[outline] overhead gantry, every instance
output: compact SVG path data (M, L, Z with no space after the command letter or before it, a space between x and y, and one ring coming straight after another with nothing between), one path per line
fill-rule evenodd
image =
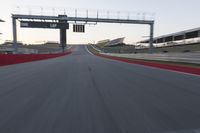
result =
M99 19L98 14L96 18L84 17L70 17L66 15L51 16L35 15L26 15L18 14L14 14L12 15L13 33L13 46L15 50L16 54L17 52L18 47L17 44L17 30L16 21L18 20L22 22L27 22L24 26L25 27L29 27L30 29L29 21L30 23L37 22L50 23L49 25L45 24L39 26L35 26L35 28L59 28L60 30L60 43L64 51L64 49L66 45L67 34L66 33L67 28L68 30L67 24L68 26L70 21L71 22L75 23L80 22L84 23L84 25L88 23L110 23L129 24L142 24L149 25L150 27L149 51L152 52L153 46L154 27L154 20L141 20L123 19L114 19L104 18L100 18ZM65 25L64 27L60 26L61 24L61 23ZM21 25L22 27L23 27L23 25Z

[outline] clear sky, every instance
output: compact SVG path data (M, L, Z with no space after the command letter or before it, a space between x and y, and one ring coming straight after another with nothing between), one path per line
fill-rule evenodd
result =
M155 13L155 36L166 34L189 29L193 28L200 27L200 19L199 15L200 11L199 4L200 6L200 0L1 0L0 9L0 18L6 21L5 23L0 23L0 32L4 33L0 36L1 42L5 40L12 40L12 35L11 14L16 12L19 13L31 13L31 14L44 12L48 10L49 15L60 12L64 13L64 9L79 8L83 10L88 8L89 9L100 9L104 11L108 10L112 11L137 11ZM95 26L86 26L86 34L74 33L70 30L68 32L68 43L88 43L104 39L113 39L119 37L126 37L126 42L131 43L144 39L141 37L149 35L149 30L148 26L142 25L135 25L113 24L99 24ZM28 43L33 43L39 41L47 41L45 40L58 41L59 39L59 30L35 29L22 29L18 28L18 40ZM53 8L56 10L53 13ZM42 6L43 10L40 10Z

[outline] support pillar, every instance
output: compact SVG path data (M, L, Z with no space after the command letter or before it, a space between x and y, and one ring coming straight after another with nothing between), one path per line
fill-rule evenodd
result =
M66 43L67 37L67 31L68 27L66 28L67 27L63 27L61 28L60 29L60 44L62 48L63 53L64 52L66 45L67 47L67 41ZM64 23L68 24L69 23L65 20L59 20L59 23ZM64 18L62 17L67 18L67 16L65 15L59 15L59 17Z
M183 39L184 45L186 42L186 33L184 33Z
M200 29L198 32L198 37L200 37Z
M14 53L17 53L18 51L17 37L17 32L16 19L12 17L13 31L13 43Z
M62 48L63 53L64 52L66 45L66 37L67 33L66 35L66 30L67 29L64 28L60 29L60 44Z
M156 44L158 44L158 39L156 39Z
M176 41L175 40L175 36L172 36L172 42Z
M153 23L151 24L150 25L150 33L149 46L150 44L149 49L149 53L153 53L153 48L154 48L153 44L154 40L153 42L154 32L154 23Z

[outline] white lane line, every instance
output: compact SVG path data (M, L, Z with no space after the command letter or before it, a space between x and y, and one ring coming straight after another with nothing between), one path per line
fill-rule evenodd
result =
M93 53L88 50L87 46L85 46L86 51L92 55L95 55Z
M70 45L67 49L67 50L73 47L71 46Z
M96 48L92 45L90 46L92 47L97 51L101 53L101 50L100 50Z

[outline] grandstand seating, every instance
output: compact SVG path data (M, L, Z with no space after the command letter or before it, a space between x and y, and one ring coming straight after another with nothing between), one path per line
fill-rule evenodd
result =
M108 43L106 45L107 47L111 47L115 46L124 45L124 43L123 42L125 38L123 37L124 38L119 38L112 40Z

